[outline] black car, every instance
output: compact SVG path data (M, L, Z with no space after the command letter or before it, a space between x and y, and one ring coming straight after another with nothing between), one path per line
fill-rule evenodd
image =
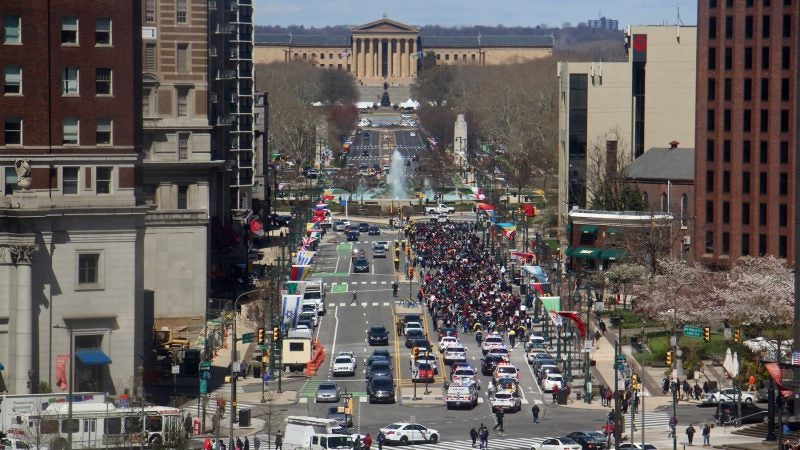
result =
M418 329L411 329L406 333L405 348L412 348L415 346L419 346L418 343L427 341L422 331Z
M369 273L369 263L367 259L363 257L359 257L354 260L353 265L353 271L356 273Z
M375 225L368 227L368 235L373 236L379 236L380 234L380 228L377 226L373 226Z
M605 441L601 440L590 434L585 432L573 432L565 435L575 441L582 446L582 450L605 450Z
M404 325L410 322L415 322L422 323L421 315L417 314L407 314L403 316L403 323Z
M368 341L369 345L388 345L388 332L384 326L374 326L369 329L368 334Z
M385 359L391 363L392 358L390 353L388 349L382 348L378 348L373 350L371 357L376 358L381 358Z
M358 224L358 231L361 232L367 232L369 231L370 225L367 223L366 223L363 222Z
M713 415L718 424L730 424L738 421L739 416L736 402L722 402L718 404L717 412ZM741 402L741 424L747 424L762 423L767 416L768 411L758 407L750 403Z
M349 231L347 234L347 241L358 241L359 239L359 233L356 231Z
M378 359L372 362L366 369L366 376L368 380L376 376L381 376L392 377L392 369L391 365L388 360Z
M392 377L382 376L378 376L376 375L367 382L367 391L370 403L395 403L395 396L394 383Z
M483 358L481 370L483 375L492 376L494 371L498 364L502 361L502 357L498 355L488 355Z
M288 215L284 215L272 214L271 218L271 222L273 227L286 227L290 226L292 221L292 217Z

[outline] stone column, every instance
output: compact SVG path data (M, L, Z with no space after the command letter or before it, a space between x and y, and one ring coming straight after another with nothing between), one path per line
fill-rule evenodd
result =
M399 77L398 57L399 53L399 39L392 39L391 43L392 49L392 77Z
M410 65L410 69L409 74L412 78L416 77L417 71L417 67L416 44L413 39L408 42L410 42L410 52L411 56L409 60Z
M361 78L366 77L367 67L366 41L362 38L359 38L359 45L360 46L359 53L360 63L359 70Z
M349 72L357 78L358 76L357 67L358 69L357 58L357 50L356 39L352 39L350 56L349 60L352 61L351 67ZM348 62L346 59L345 64L345 68Z
M397 39L398 61L398 75L400 78L404 78L405 59L404 61L405 47L405 40L401 39Z
M14 379L14 394L27 394L33 392L28 383L31 379L29 375L33 368L33 316L32 293L32 269L31 265L36 246L32 245L15 245L8 248L12 262L16 267L16 314L14 319L16 323L15 344L15 358L13 367Z
M385 56L383 49L383 39L378 39L377 44L378 59L377 74L379 78L383 78L383 64Z
M368 43L369 51L369 57L370 61L368 73L368 77L375 77L375 63L376 59L375 50L375 39L369 39Z

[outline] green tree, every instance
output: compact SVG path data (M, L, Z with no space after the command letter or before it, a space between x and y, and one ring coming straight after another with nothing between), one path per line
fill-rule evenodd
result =
M358 95L355 78L349 73L342 70L330 69L324 69L319 71L319 84L320 96L319 100L325 105L347 104L351 104L357 101Z

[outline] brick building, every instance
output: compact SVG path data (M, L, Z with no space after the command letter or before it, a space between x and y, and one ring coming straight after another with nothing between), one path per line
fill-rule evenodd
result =
M795 221L794 202L797 95L797 38L800 2L796 0L700 0L698 15L696 129L695 211L694 250L696 260L711 265L728 266L744 255L760 256L770 254L792 263L794 240L792 225Z

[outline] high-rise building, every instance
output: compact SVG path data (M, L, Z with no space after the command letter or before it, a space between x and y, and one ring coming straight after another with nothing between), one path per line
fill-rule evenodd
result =
M69 368L74 368L74 389L120 393L137 385L137 355L142 355L144 298L142 247L144 243L145 209L140 203L141 156L140 55L139 0L100 0L73 2L57 0L45 2L0 2L0 64L4 74L0 96L0 166L3 181L0 185L0 371L0 389L18 394L36 391L41 381L62 392L67 389Z
M793 262L794 187L797 99L796 90L798 59L797 38L800 0L700 0L698 14L695 185L695 213L694 256L699 262L719 266L728 266L744 255L770 255Z
M608 18L602 15L599 19L591 19L587 21L587 26L592 29L611 30L618 30L619 28L618 20Z

